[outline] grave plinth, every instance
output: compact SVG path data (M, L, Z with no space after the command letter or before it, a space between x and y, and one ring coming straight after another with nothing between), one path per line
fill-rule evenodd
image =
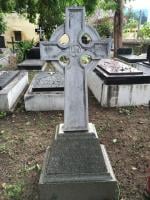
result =
M25 105L25 109L28 111L40 111L59 110L63 110L64 108L64 75L63 75L59 73L43 72L39 72L34 78L31 83L24 97Z
M103 199L113 200L117 199L118 194L117 187L117 182L114 174L106 151L104 145L101 145L100 146L95 127L93 124L89 123L88 127L88 131L85 133L80 132L72 134L72 133L65 134L63 130L63 124L57 127L56 132L55 139L51 147L48 147L45 157L44 164L40 178L39 184L40 192L40 199L43 200L55 199L62 200L85 200L89 199L96 200L105 200Z
M44 71L46 67L46 63L45 62L38 59L27 59L25 60L17 65L17 66L19 70L39 70Z
M52 61L64 70L65 75L65 79L64 124L60 124L57 128L54 140L52 144L47 150L39 183L40 195L40 200L85 200L89 199L96 200L113 200L117 199L117 182L113 172L104 146L99 144L99 140L96 131L95 126L88 121L87 77L87 73L92 67L93 69L99 59L107 57L110 49L110 42L101 40L95 29L85 24L85 11L83 7L70 7L66 9L66 17L65 24L59 27L53 34L49 42L41 42L40 46L41 50L41 58L44 60ZM68 34L69 41L65 44L60 43L59 40L64 34Z
M13 111L20 97L22 96L26 89L28 85L28 74L27 72L11 71L1 71L0 74L0 111Z
M105 107L114 107L127 106L144 105L148 105L148 104L150 97L150 93L148 92L150 88L150 74L144 72L140 69L134 68L128 65L118 61L111 59L105 59L100 61L94 71L89 73L88 76L88 85L90 89L100 104Z

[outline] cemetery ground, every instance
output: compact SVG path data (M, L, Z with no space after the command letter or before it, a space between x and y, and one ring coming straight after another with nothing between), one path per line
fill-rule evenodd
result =
M38 193L38 182L45 152L48 145L50 145L53 139L57 125L63 122L63 111L35 112L26 112L24 107L23 97L17 106L16 110L12 113L0 112L0 174L1 172L0 181L0 200L39 200ZM143 193L146 183L146 170L149 164L150 138L150 112L149 107L142 106L138 107L112 108L102 108L98 103L89 91L89 121L95 124L99 137L99 142L105 145L115 173L119 183L120 197L121 200L143 200ZM30 79L33 75L30 71Z

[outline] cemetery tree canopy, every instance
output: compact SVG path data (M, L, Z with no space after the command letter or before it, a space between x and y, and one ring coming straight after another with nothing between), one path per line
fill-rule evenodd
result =
M105 10L113 10L115 11L114 18L114 53L116 56L117 52L117 49L121 47L122 47L122 35L123 19L123 11L124 3L128 1L134 1L132 0L101 0L99 3L99 7L103 8Z
M56 0L8 0L0 0L0 2L1 8L3 12L9 12L14 10L19 13L26 13L28 18L30 22L35 23L38 15L38 22L43 29L44 27L46 37L49 38L55 27L58 26L63 23L64 19L64 11L67 6L74 6L72 5L81 6L85 6L88 15L92 13L95 10L98 0Z

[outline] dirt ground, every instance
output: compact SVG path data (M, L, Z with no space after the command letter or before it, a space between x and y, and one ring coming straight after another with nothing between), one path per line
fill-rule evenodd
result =
M23 99L17 107L16 111L12 114L8 113L6 116L2 115L0 121L0 172L1 200L11 199L10 196L14 200L38 200L38 181L45 151L48 145L50 145L54 137L56 125L63 122L63 112L25 112L23 104ZM120 200L139 200L143 199L143 193L146 182L145 173L150 160L150 112L148 107L138 107L114 109L106 108L101 108L90 92L89 97L89 111L90 121L96 125L100 143L105 145L113 167L114 171L119 183L120 193Z
M39 200L38 189L38 183L44 156L47 146L50 145L54 137L56 126L57 125L63 122L63 111L39 112L25 112L23 98L19 103L14 113L0 113L0 200ZM109 108L101 108L100 106L91 93L89 91L89 121L95 124L99 137L99 142L105 145L114 171L119 184L120 196L119 200L143 200L143 193L146 183L146 171L150 163L150 112L149 107L143 107Z

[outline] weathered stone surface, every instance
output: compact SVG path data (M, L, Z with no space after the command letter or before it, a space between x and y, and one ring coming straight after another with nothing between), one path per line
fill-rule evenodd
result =
M150 83L150 74L148 73L143 73L142 68L137 69L120 62L110 59L110 60L102 60L98 63L98 65L94 70L94 71L102 80L105 84L110 85L119 85L136 84L146 84ZM114 63L112 64L108 65L110 64L108 63ZM122 72L122 67L124 68L123 70ZM117 65L118 63L118 67Z
M103 145L99 145L99 141L97 137L95 131L95 137L91 136L87 137L81 133L77 135L69 134L65 134L64 137L57 137L50 148L47 149L47 153L45 159L43 168L39 183L40 189L40 194L41 200L48 200L54 198L58 200L85 200L89 199L96 200L102 200L106 199L111 200L115 200L117 197L117 183L112 170L107 154ZM56 130L60 130L59 128ZM59 133L55 134L58 135Z
M21 69L26 70L43 70L45 67L45 62L38 59L28 59L26 60L25 60L17 65L18 69L23 70Z
M88 85L93 94L100 104L101 106L106 107L116 107L129 106L148 105L150 98L150 69L147 69L149 68L138 64L136 69L143 70L143 76L142 74L136 75L112 75L108 74L101 69L96 67L96 69L88 74Z
M86 75L87 71L95 67L99 59L108 57L110 46L110 40L101 40L96 30L89 26L85 22L85 9L82 7L70 7L66 9L66 17L65 24L61 26L53 33L51 37L50 42L41 42L40 49L41 47L41 60L47 60L54 61L61 66L60 67L64 68L65 74L65 100L64 121L65 131L77 131L83 130L83 131L87 130L88 122L88 109L87 92L87 88ZM59 41L63 34L67 34L69 38L69 42L66 44L61 44ZM84 62L81 62L83 55L89 56L91 59L90 63L85 64ZM69 63L65 65L61 64L60 59L63 55L69 59ZM88 43L83 42L82 38L86 32L91 39Z
M67 138L63 138L63 140L59 139L52 145L47 166L46 172L48 176L51 176L51 178L55 178L58 176L64 175L70 177L76 176L78 174L82 174L82 176L87 176L87 174L90 174L94 176L102 174L107 173L106 167L104 161L100 148L98 139L91 139L93 138L85 139L80 139L80 135L76 138L71 139L73 140Z
M33 83L32 91L35 92L40 91L42 92L47 91L64 91L64 75L63 75L59 73L43 72L41 73L39 73L34 80Z
M1 90L15 78L19 73L18 71L1 71L0 74L0 90Z
M124 63L120 62L116 60L110 59L103 59L99 61L97 65L97 67L98 67L108 74L111 75L134 75L143 74L143 72L132 67L131 66Z
M13 111L15 108L19 99L23 94L27 88L28 84L28 73L26 72L19 72L1 91L0 89L0 111Z
M64 76L63 74L55 73L43 72L39 72L33 79L24 97L25 105L25 109L28 111L40 111L59 110L63 110L64 108Z
M52 36L50 42L41 43L41 56L43 60L49 60L56 61L57 64L60 63L61 67L64 67L65 75L65 102L64 125L58 128L56 134L55 139L51 147L47 151L42 172L40 178L39 187L40 185L40 196L41 200L97 200L105 200L103 199L111 200L117 198L117 184L107 155L104 147L100 146L95 127L92 133L88 121L87 87L86 76L88 71L96 65L98 59L107 57L109 50L109 41L100 41L98 34L92 27L86 25L84 19L85 11L83 7L71 7L66 9L66 18L65 25L59 27ZM67 44L60 44L59 39L64 33L68 35L69 41ZM84 58L82 61L83 54L90 58L90 62L86 63ZM90 40L85 42L85 33L89 35ZM63 57L64 62L61 66L60 58L65 55L67 59ZM82 39L84 35L84 42Z

